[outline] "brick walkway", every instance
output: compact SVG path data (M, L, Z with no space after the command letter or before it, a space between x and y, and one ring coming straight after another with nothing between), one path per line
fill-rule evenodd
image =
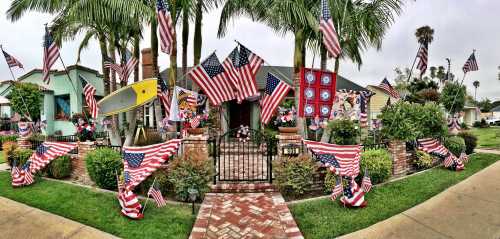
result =
M206 238L303 238L293 218L280 193L276 192L266 192L262 193L211 193L207 194L201 207L192 231L190 237L191 239Z

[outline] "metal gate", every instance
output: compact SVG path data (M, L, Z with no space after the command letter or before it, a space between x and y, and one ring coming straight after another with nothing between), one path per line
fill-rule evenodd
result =
M251 129L244 129L238 128L229 131L218 138L214 152L215 159L214 163L217 171L214 181L231 181L235 182L248 181L267 181L272 182L272 162L276 149L276 141L270 138L265 136L259 131Z

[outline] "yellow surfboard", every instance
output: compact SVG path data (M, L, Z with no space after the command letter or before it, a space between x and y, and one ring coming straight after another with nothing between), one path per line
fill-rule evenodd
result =
M99 114L102 116L107 116L116 114L128 111L143 105L152 101L157 97L157 81L156 77L151 79L148 79L126 86L116 91L105 97L98 102L99 110Z

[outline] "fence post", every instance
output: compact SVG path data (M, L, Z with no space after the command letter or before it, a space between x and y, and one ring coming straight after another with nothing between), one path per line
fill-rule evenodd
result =
M389 148L388 148L392 156L393 160L393 171L392 169L393 176L405 176L409 169L409 165L407 160L406 151L406 142L397 140L393 140L389 142Z
M217 176L218 172L217 167L217 151L216 142L217 142L215 138L211 138L213 139L210 139L210 147L212 147L213 159L213 163L214 169L213 167L214 172L213 181L213 185L216 185L217 181Z

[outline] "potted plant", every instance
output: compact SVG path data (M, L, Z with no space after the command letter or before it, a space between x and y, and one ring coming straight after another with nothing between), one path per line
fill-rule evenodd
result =
M72 118L72 122L76 127L78 140L81 142L90 141L94 141L95 139L95 134L94 136L95 130L95 124L87 119L84 115L80 114L74 114Z
M285 135L293 135L297 134L298 130L296 126L296 111L294 107L290 108L279 107L278 110L279 113L276 119L275 123L278 127L280 134Z
M184 119L184 122L183 127L188 130L187 131L189 134L194 135L199 135L204 134L206 130L205 127L207 125L209 117L207 112L205 110L201 113L195 113L190 111L181 112Z

